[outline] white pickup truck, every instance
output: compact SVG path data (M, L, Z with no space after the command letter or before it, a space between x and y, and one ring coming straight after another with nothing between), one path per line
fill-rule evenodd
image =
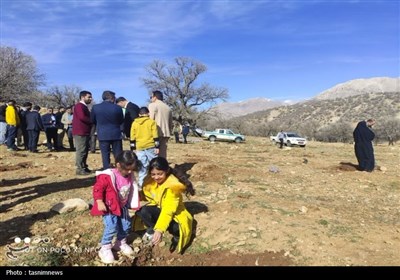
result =
M307 143L307 139L303 138L294 132L283 132L284 136L284 145L288 146L297 145L301 147L305 147ZM281 143L280 142L278 138L279 133L275 136L270 136L270 140L275 144Z
M202 137L209 140L213 142L216 141L226 141L239 143L245 141L245 136L240 134L236 134L229 129L216 129L213 131L203 131L202 133Z

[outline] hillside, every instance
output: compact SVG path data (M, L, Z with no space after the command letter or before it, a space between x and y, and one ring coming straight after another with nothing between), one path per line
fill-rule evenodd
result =
M225 102L218 105L214 107L210 110L211 115L221 116L225 118L231 118L240 116L259 111L265 110L271 108L287 105L291 105L282 101L278 101L270 99L264 98L254 98L238 102Z
M378 130L377 140L387 139L389 135L395 139L400 139L400 78L378 77L367 79L357 79L342 83L322 92L313 98L306 101L293 104L280 104L268 99L253 99L239 103L225 103L219 105L220 115L226 118L212 118L203 126L210 128L221 126L228 127L246 135L261 136L268 136L274 134L281 129L285 130L296 131L302 135L323 141L331 141L317 136L322 136L328 129L332 134L339 133L345 136L339 141L350 141L352 131L356 123L362 119L375 118L378 122ZM228 112L240 112L240 117L234 117L228 118ZM242 106L245 104L257 104L257 106ZM253 111L258 108L265 108L258 111ZM331 139L332 142L339 139ZM248 114L244 114L247 109Z
M344 98L317 100L311 100L289 106L278 107L246 115L240 118L243 122L241 132L249 135L253 135L263 129L259 135L269 135L271 131L275 132L280 129L291 130L297 131L304 135L310 135L310 129L317 131L329 125L337 123L346 123L353 125L360 120L370 118L374 118L381 123L389 119L400 119L400 92L389 92L387 93L370 93L352 96Z
M361 94L380 93L400 92L400 78L382 77L373 77L375 78L361 79L356 79L341 83L320 93L310 100L328 100L340 98L344 98ZM220 116L226 118L232 118L270 109L283 106L294 105L296 102L285 102L261 97L259 98L254 98L237 102L226 102L219 104L211 109L211 114Z

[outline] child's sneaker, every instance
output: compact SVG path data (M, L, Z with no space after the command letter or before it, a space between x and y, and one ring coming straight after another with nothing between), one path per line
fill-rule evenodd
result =
M112 246L111 244L106 244L108 245L103 245L99 251L99 256L102 262L106 264L110 264L114 262L115 261L114 256L111 250Z
M133 249L126 243L126 239L122 239L124 240L118 241L116 242L113 248L116 251L121 251L124 255L128 256L132 256L134 253Z

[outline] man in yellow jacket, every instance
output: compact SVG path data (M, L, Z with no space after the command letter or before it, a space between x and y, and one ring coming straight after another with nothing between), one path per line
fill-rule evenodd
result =
M5 120L7 124L7 150L10 151L17 151L18 149L15 143L15 139L17 135L18 126L20 125L20 119L17 110L15 106L17 101L13 100L9 100L7 104L7 106L5 114Z
M149 170L143 186L143 194L148 203L135 212L135 216L141 219L147 229L145 236L155 245L161 242L163 236L166 231L173 235L170 250L172 253L176 248L179 253L185 248L190 241L192 233L192 227L193 219L192 215L188 212L183 203L183 193L187 192L193 195L194 191L191 184L183 184L182 179L179 179L172 174L172 170L169 166L168 161L162 157L156 157L150 161Z

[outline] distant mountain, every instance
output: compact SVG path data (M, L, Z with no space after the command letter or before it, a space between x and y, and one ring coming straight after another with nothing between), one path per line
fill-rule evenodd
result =
M330 100L338 98L345 98L362 94L377 93L400 92L400 77L395 78L389 77L373 77L375 78L357 79L351 80L337 85L320 93L310 100ZM226 119L237 117L282 106L292 105L296 102L284 101L279 101L261 97L259 98L254 98L245 100L238 102L227 102L219 104L210 109L211 115L220 116ZM298 103L303 104L304 102Z
M282 106L242 116L238 119L231 119L231 124L240 123L240 129L235 129L246 135L271 135L282 129L299 132L302 135L309 136L314 136L322 129L335 125L339 128L349 130L348 126L353 128L357 122L364 119L373 118L377 120L376 129L391 120L400 120L400 91L395 92L373 93L360 94L343 98L316 100L314 99L288 106ZM400 131L400 127L396 124L391 131Z
M278 101L265 98L255 98L237 102L227 102L217 105L211 109L211 113L216 113L225 118L231 118L249 114L254 112L261 111L276 107L293 104L289 101L286 102L282 101Z
M390 127L390 131L398 131L400 140L400 127L398 123L400 119L400 78L378 77L376 78L351 80L331 88L308 100L290 104L263 98L251 99L236 103L224 103L214 108L227 112L231 112L237 116L223 120L217 117L208 119L207 127L216 127L221 126L228 127L246 135L268 136L280 130L294 131L309 137L314 137L323 130L333 128L351 131L357 122L364 119L373 118L377 120L376 128L383 129ZM380 132L381 137L385 137L385 132Z
M319 100L323 100L341 98L363 94L373 93L396 92L400 92L400 78L380 77L374 77L376 78L360 79L351 80L345 83L341 83L319 94L312 99Z

